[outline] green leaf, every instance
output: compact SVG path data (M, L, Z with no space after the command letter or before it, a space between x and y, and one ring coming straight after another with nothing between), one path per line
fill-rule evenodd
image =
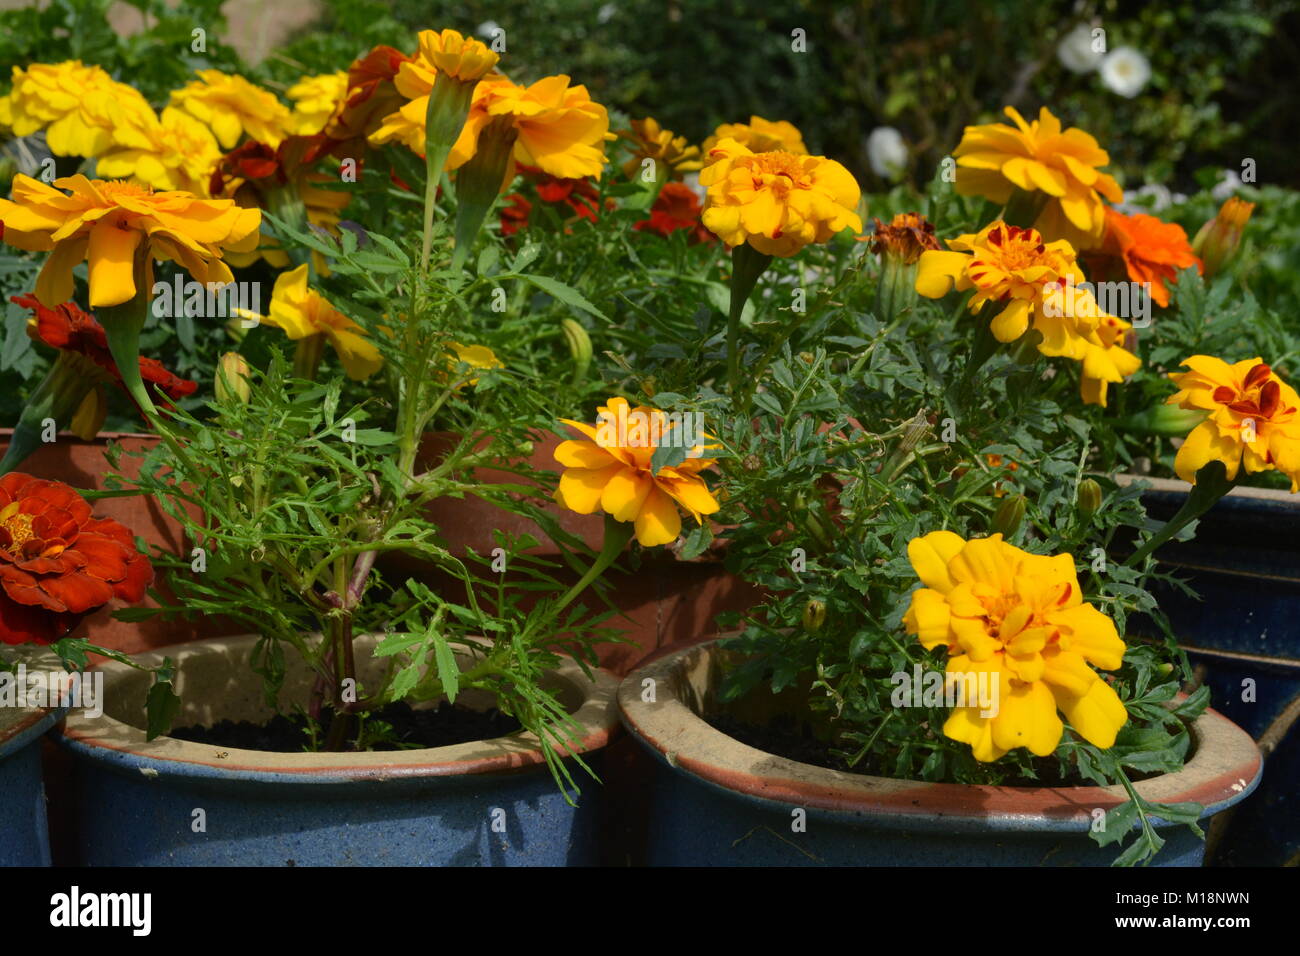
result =
M605 321L610 321L602 312L575 289L563 283L546 276L527 274L520 274L519 278L526 280L554 298L570 306L584 310L592 315Z
M155 680L148 693L146 701L147 723L147 740L152 740L167 733L181 712L181 700L175 693L172 682L174 674L173 664L171 658L166 658L163 664L155 673Z
M459 671L455 656L448 642L439 634L432 635L435 649L435 659L439 679L449 700L454 703L459 687Z

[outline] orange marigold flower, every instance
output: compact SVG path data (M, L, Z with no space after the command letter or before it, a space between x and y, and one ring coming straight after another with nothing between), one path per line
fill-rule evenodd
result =
M141 601L154 576L150 561L136 550L131 532L113 519L93 519L91 508L73 488L60 482L39 479L14 471L0 478L0 640L7 644L50 643L66 635L86 615L116 598L128 602Z
M1176 280L1179 270L1195 265L1202 272L1202 264L1193 252L1185 232L1180 225L1164 222L1154 216L1140 213L1129 216L1107 206L1106 213L1106 233L1102 249L1104 254L1122 259L1129 277L1133 282L1148 283L1152 299L1162 307L1169 305L1168 282Z
M683 183L669 182L664 184L650 211L650 219L635 222L634 229L642 231L654 231L666 237L679 230L687 230L691 244L712 240L714 235L701 223L701 205L695 192Z
M871 241L871 253L892 255L901 258L907 264L915 263L925 251L943 249L934 232L934 225L919 213L899 213L894 216L888 227L879 218L873 218L875 229L874 235L857 237L858 241Z

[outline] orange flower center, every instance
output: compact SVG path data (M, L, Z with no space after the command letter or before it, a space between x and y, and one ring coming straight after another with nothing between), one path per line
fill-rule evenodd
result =
M745 159L751 171L756 189L764 186L784 192L794 187L807 188L809 184L803 162L804 157L782 151L761 152Z
M10 538L9 553L15 557L21 554L23 545L35 536L32 526L32 516L21 512L17 512L4 519L0 524L8 533Z
M982 291L992 290L1007 284L1007 275L1013 276L1017 273L1035 266L1047 266L1055 270L1060 269L1057 257L1048 255L1040 234L1035 229L1004 225L991 230L986 239L989 246L975 250L968 272L969 279ZM1008 288L1003 290L1004 295L1010 293Z
M1278 411L1280 403L1280 387L1277 381L1271 380L1271 368L1267 364L1261 363L1252 368L1247 374L1240 390L1229 386L1219 386L1213 393L1213 400L1226 406L1231 410L1250 417L1268 420Z

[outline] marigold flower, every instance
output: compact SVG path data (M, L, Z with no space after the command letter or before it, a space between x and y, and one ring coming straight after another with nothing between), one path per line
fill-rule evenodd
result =
M113 80L102 68L74 60L55 64L34 64L26 70L14 66L12 88L9 95L0 99L0 125L12 128L14 136L26 136L44 129L50 150L54 155L98 157L115 145L142 148L148 147L146 129L157 122L154 112L142 95L131 87Z
M720 507L699 472L716 461L698 456L704 446L694 446L680 464L652 473L651 464L657 446L673 437L674 425L662 411L646 407L632 408L626 400L616 396L598 409L600 416L597 427L565 419L564 423L580 431L589 440L570 440L560 443L553 456L564 468L555 496L556 502L580 514L590 514L600 509L618 522L634 522L636 538L645 547L671 543L679 536L682 527L678 504L698 522ZM616 423L626 422L622 435Z
M122 384L121 375L111 355L105 330L94 316L81 310L74 302L65 302L52 309L43 305L35 295L11 296L11 302L34 312L28 324L28 331L32 338L52 348L84 355L103 373L100 382ZM173 401L192 395L197 389L197 383L183 378L169 371L156 359L140 356L138 360L142 378L156 405L166 407Z
M1207 277L1214 275L1235 256L1243 235L1245 227L1256 205L1232 196L1225 201L1214 218L1202 226L1194 240L1193 251L1204 259L1204 272Z
M942 729L946 737L970 744L976 760L993 761L1020 746L1040 757L1052 754L1064 732L1058 710L1082 738L1103 749L1112 746L1128 715L1116 692L1089 665L1112 671L1121 665L1125 647L1111 619L1083 600L1072 555L1033 555L1005 542L1000 534L967 541L951 531L937 531L912 540L907 548L911 564L925 586L915 591L903 620L907 631L928 649L944 645L950 654L946 668L950 682L968 680L965 675L985 674L998 685L997 714L983 717L979 704L954 707Z
M446 161L445 170L455 170L470 160L476 152L479 136L490 121L499 116L509 116L517 134L511 155L513 163L539 168L553 176L569 179L601 176L605 161L604 144L608 130L607 109L591 100L585 85L570 86L570 77L562 75L544 78L527 87L516 85L503 77L489 76L478 83L466 122ZM399 141L422 157L424 153L426 104L423 98L412 101L384 119L383 125L369 138L373 144ZM514 177L514 169L507 169L505 183Z
M917 262L925 251L943 249L934 233L934 225L919 213L900 213L895 215L887 227L879 218L873 218L875 230L874 235L857 237L858 241L871 241L871 253L898 258L908 265Z
M1162 307L1169 305L1168 283L1176 280L1179 270L1192 266L1203 272L1201 261L1194 254L1182 227L1174 223L1166 223L1154 216L1141 213L1127 216L1108 206L1106 210L1106 234L1101 250L1103 255L1123 261L1128 278L1135 282L1148 284L1152 299Z
M1168 404L1177 404L1180 408L1208 412L1207 417L1191 431L1176 454L1175 469L1180 479L1194 483L1197 470L1214 460L1223 461L1228 479L1234 481L1243 462L1247 473L1278 469L1291 480L1293 493L1300 490L1300 396L1258 357L1232 364L1208 355L1195 355L1180 363L1191 371L1169 374L1179 391L1168 399Z
M153 578L153 569L147 557L137 552L131 532L113 519L93 519L91 507L68 485L15 472L0 477L0 640L7 644L50 643L66 635L86 615L116 598L129 602L140 602Z
M809 151L805 145L800 130L787 121L770 121L753 114L748 123L720 124L712 135L705 140L700 149L706 158L714 148L724 140L731 139L748 148L751 152L758 153L777 151L806 156Z
M694 191L682 183L667 182L662 187L651 208L649 219L636 222L634 228L641 231L655 231L666 238L679 229L689 232L689 240L692 244L712 240L713 236L701 221L701 205Z
M418 38L419 47L415 56L400 65L395 77L395 85L401 94L411 100L429 96L439 73L466 83L476 82L492 72L499 60L499 55L480 41L451 29L440 31L428 30L420 31Z
M52 309L72 298L74 283L71 269L84 259L89 263L90 307L124 304L137 294L132 260L142 243L148 248L148 286L152 286L152 259L175 260L199 282L227 283L234 279L222 257L223 248L243 252L256 246L260 211L241 209L230 200L200 200L185 192L155 192L148 187L117 181L89 180L80 174L55 180L54 187L20 174L14 181L11 200L0 199L0 214L5 240L15 247L31 251L51 251L39 275L35 292L41 303Z
M286 91L287 95L294 103L294 108L286 124L286 131L295 135L314 135L322 132L348 98L349 88L349 74L345 70L332 73L303 77Z
M251 83L243 77L210 69L196 71L200 78L171 93L170 104L189 113L210 127L223 148L229 150L235 146L242 135L274 147L285 136L290 120L290 110L270 92Z
M1101 243L1106 220L1103 196L1116 204L1123 201L1122 191L1113 178L1097 170L1109 163L1109 157L1092 136L1077 128L1062 129L1060 121L1044 106L1035 122L1027 124L1018 111L1008 105L1004 111L1015 123L1014 128L1000 123L968 126L954 154L957 163L956 190L960 195L979 195L999 203L1008 203L1015 189L1045 194L1046 204L1033 225L1048 239L1067 239L1075 250L1093 248Z
M114 179L129 179L159 190L181 190L207 199L210 173L222 155L215 138L207 126L187 113L171 107L164 109L160 120L151 124L145 131L147 146L133 147L116 145L98 159L96 170L99 175Z
M759 252L771 256L791 257L809 243L824 242L846 227L861 232L862 224L855 210L861 195L856 179L839 163L829 159L778 151L755 153L735 140L725 139L708 152L708 164L700 174L700 183L708 188L702 223L732 248L746 242Z
M621 131L617 134L632 145L632 156L622 167L625 175L630 179L639 173L645 160L650 158L655 164L657 178L680 179L683 173L702 168L701 152L699 147L689 145L685 136L675 136L672 131L661 127L655 119L648 118L631 121L629 130Z
M364 380L383 366L383 358L362 327L344 315L308 285L308 266L304 264L280 275L274 286L268 314L264 316L249 316L281 329L291 340L298 341L320 336L334 348L348 376L355 380Z
M1121 381L1140 367L1140 360L1120 344L1130 324L1102 311L1090 292L1075 285L1084 280L1073 249L1065 239L1046 244L1037 230L1008 226L998 220L976 234L966 234L947 241L951 251L925 251L919 259L916 281L917 292L929 298L940 298L952 290L976 289L967 307L974 313L990 302L1006 305L992 320L991 329L998 342L1009 343L1018 339L1031 327L1043 335L1037 349L1044 355L1082 361L1081 390L1085 402L1106 406L1108 383Z
M489 370L505 368L503 364L491 348L481 345L465 345L451 341L448 361L453 367L462 364L466 365L475 370ZM462 384L473 386L479 382L479 376L471 374L463 380Z

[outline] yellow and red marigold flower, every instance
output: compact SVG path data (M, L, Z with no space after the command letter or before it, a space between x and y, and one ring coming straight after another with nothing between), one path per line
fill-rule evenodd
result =
M115 145L130 148L147 148L146 128L157 122L154 112L142 95L132 87L115 81L102 68L76 60L53 64L34 64L25 70L14 66L11 92L0 100L0 126L11 128L15 136L26 136L44 129L51 153L63 156L98 157Z
M68 485L13 472L0 477L0 640L7 644L50 643L66 635L86 615L116 598L128 602L141 601L154 576L150 561L136 550L132 533L113 519L93 519L91 507Z
M940 298L952 290L976 290L969 303L970 312L977 312L987 303L996 303L1001 309L992 319L991 330L1000 343L1016 341L1031 327L1043 336L1036 348L1044 355L1082 361L1081 388L1085 402L1106 406L1108 384L1121 381L1140 367L1140 359L1122 347L1123 334L1131 325L1102 311L1090 292L1075 285L1085 280L1076 263L1075 252L1065 239L1047 243L1036 230L1006 225L999 220L976 234L966 234L947 241L951 250L925 251L919 261L915 287L922 296Z
M666 237L679 230L687 230L691 244L713 240L713 236L701 221L701 206L695 192L683 183L667 182L662 187L651 208L649 219L636 222L634 228L641 231L652 231Z
M409 61L410 57L391 47L381 45L354 61L348 71L348 85L345 99L339 111L325 127L324 135L344 149L349 149L354 142L364 149L367 138L378 129L384 118L400 108L407 101L395 87L395 78L402 64ZM351 151L351 155L359 155L358 149Z
M1108 206L1106 210L1106 234L1101 250L1104 256L1122 260L1128 277L1133 282L1149 284L1151 298L1163 308L1169 305L1168 283L1176 280L1179 270L1193 266L1202 271L1202 264L1193 252L1183 228L1175 223L1166 223L1154 216L1145 214L1125 215Z
M629 130L621 131L617 135L631 144L631 157L623 165L623 172L629 179L640 174L644 161L650 158L655 164L657 179L679 180L684 173L700 169L703 164L699 147L689 145L685 136L675 136L673 132L660 126L656 120L648 117L644 119L631 121Z
M722 124L717 127L713 135L707 138L700 149L705 157L723 140L730 139L742 144L754 153L778 151L806 156L809 152L797 127L787 121L770 121L753 114L748 124L742 123Z
M700 524L702 516L714 513L720 507L699 472L715 464L715 460L701 457L703 446L692 447L681 464L651 472L653 455L660 443L673 440L673 425L661 410L645 407L632 408L624 398L615 397L599 408L600 418L596 427L570 420L562 420L588 439L563 441L554 452L556 461L565 466L555 496L558 503L582 515L601 510L619 522L634 522L636 538L645 547L671 543L682 532L679 505ZM627 423L622 435L616 423Z
M73 267L88 259L91 308L124 304L137 293L132 262L142 243L148 254L147 290L152 287L152 260L175 260L199 282L227 283L234 279L222 258L223 250L246 251L256 246L261 211L241 209L231 200L200 200L185 192L155 192L148 187L117 181L89 180L81 174L56 180L53 187L23 175L15 177L11 200L0 199L0 218L5 242L28 251L51 251L37 279L36 297L51 309L73 298Z
M914 592L903 623L925 648L947 647L949 681L984 673L999 686L997 714L982 717L980 705L954 707L942 729L948 738L970 744L976 760L993 761L1015 748L1024 747L1039 757L1052 754L1064 732L1059 710L1079 736L1102 749L1112 746L1128 715L1116 692L1092 667L1113 671L1121 665L1125 647L1111 619L1084 601L1071 555L1033 555L1005 542L1000 534L967 541L951 531L936 531L909 542L908 558L924 586Z
M163 110L161 119L149 125L144 133L148 145L131 147L115 145L98 159L96 173L109 179L129 179L158 190L176 190L188 192L207 199L210 173L222 155L215 138L207 126L187 113L170 107Z
M1231 364L1209 355L1195 355L1181 363L1191 371L1169 374L1179 391L1168 399L1168 403L1208 413L1204 421L1195 427L1178 450L1174 468L1181 479L1194 483L1197 470L1215 459L1223 462L1229 480L1235 479L1243 463L1247 473L1278 469L1291 480L1293 493L1300 490L1300 396L1258 357Z
M514 193L505 197L504 202L500 210L500 229L502 237L509 237L527 227L532 208L532 203L520 193Z
M275 147L286 134L291 112L273 93L255 85L239 75L226 74L216 69L197 70L198 79L171 93L170 105L185 111L209 126L224 149L229 150L238 143L242 135Z
M765 255L789 257L808 244L825 242L846 227L860 232L863 224L855 210L862 194L856 181L846 168L833 160L781 151L756 153L734 140L724 139L708 153L706 166L700 175L700 183L708 188L702 222L731 248L746 242Z
M81 310L74 302L65 302L53 309L43 306L35 295L11 296L12 302L33 312L28 324L28 331L32 338L52 348L84 355L103 373L102 381L121 385L121 375L111 355L105 330L94 316ZM156 359L140 356L138 360L142 378L157 407L166 407L173 401L192 395L197 389L197 383L183 378L169 371Z
M281 274L276 280L267 316L253 316L260 321L281 329L293 342L321 335L334 348L347 375L356 380L365 380L383 365L383 358L362 327L344 315L308 285L308 266L304 264Z
M961 195L979 195L998 203L1007 204L1016 188L1027 193L1041 192L1047 201L1033 226L1049 240L1067 239L1075 250L1094 248L1101 243L1106 221L1103 197L1117 204L1123 200L1122 190L1111 176L1098 171L1109 163L1109 156L1088 133L1073 127L1066 129L1045 106L1036 121L1029 123L1010 105L1004 111L1014 122L1014 127L999 123L968 126L954 154L957 165L955 189Z
M333 73L303 77L285 92L295 106L286 125L286 132L295 135L314 135L322 132L348 98L349 88L349 74L345 71L338 71Z

